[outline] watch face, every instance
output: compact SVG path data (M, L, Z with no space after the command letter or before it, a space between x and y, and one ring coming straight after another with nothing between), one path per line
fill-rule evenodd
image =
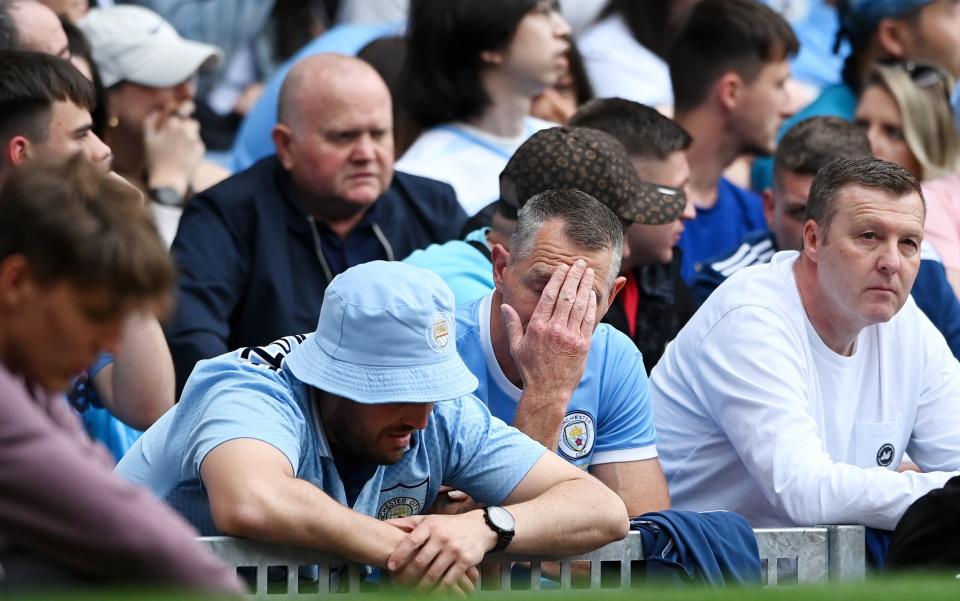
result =
M505 531L513 531L515 528L515 522L511 513L502 507L496 506L488 507L487 511L490 521L499 529Z

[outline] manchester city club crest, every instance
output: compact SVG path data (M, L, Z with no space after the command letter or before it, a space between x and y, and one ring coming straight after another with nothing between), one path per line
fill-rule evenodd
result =
M444 313L438 313L434 315L427 333L427 340L431 347L438 352L442 352L446 350L450 342L451 328L452 320L450 316Z
M410 497L394 497L385 502L379 509L378 516L379 520L386 520L396 518L408 517L420 513L421 505L419 501Z
M595 430L594 419L590 414L583 411L570 411L563 419L560 443L558 448L562 455L569 459L579 459L590 454L593 450L595 439Z
M380 504L377 516L379 520L407 517L421 513L425 504L429 478L418 483L409 485L397 484L386 489L382 489L380 495Z

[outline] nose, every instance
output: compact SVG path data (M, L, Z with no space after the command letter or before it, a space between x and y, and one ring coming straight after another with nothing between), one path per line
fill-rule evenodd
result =
M173 91L176 101L179 103L194 99L196 90L193 77L188 79L175 86Z
M559 10L554 10L552 14L554 25L554 35L558 37L568 37L572 34L572 29L570 25Z
M109 170L111 161L112 153L111 148L106 144L95 134L90 131L89 135L90 138L88 148L88 158L91 162L105 170Z
M408 403L403 414L403 420L405 424L418 430L422 430L427 427L429 416L432 411L433 403Z
M867 137L873 154L877 157L885 160L886 154L878 128L871 124L866 131Z
M877 269L880 271L889 275L893 275L900 271L901 263L901 258L900 251L898 247L898 241L894 239L882 245L878 249L879 255L877 258Z
M681 215L681 220L691 220L695 219L696 215L696 209L695 205L690 197L688 195L684 209Z
M358 139L352 150L350 157L352 161L363 162L374 160L376 155L375 143L369 133L363 133Z

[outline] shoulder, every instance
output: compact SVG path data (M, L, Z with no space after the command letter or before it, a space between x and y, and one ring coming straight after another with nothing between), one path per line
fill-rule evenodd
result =
M591 354L595 352L610 356L617 356L637 350L636 346L628 336L619 330L606 323L599 323L594 332L591 344Z
M447 153L456 149L466 141L456 134L452 126L446 125L440 125L431 128L421 133L414 142L399 159L396 164L396 168L406 171L418 172L433 161L443 160Z
M258 193L265 191L277 191L277 176L282 170L282 166L274 154L258 161L249 167L228 177L217 184L198 194L196 198L204 198L216 203L236 205L246 203Z
M456 324L457 330L456 337L458 349L461 345L461 340L465 343L470 343L478 339L480 324L481 324L480 311L481 306L487 297L484 297L473 301L458 304L456 308Z
M601 323L597 327L592 338L590 351L587 362L587 370L596 370L600 382L611 382L608 377L612 372L633 378L638 375L646 373L641 354L637 346L626 334L607 323Z
M775 254L770 262L743 268L730 275L706 300L683 331L697 332L696 339L701 342L719 325L735 328L737 323L765 323L776 324L776 330L785 327L799 334L802 330L802 321L805 315L796 287L793 272L793 265L798 255L797 251L787 251ZM762 330L752 332L761 338L766 335Z
M267 345L256 347L243 347L216 357L198 362L186 383L181 398L181 403L189 404L196 399L215 395L219 397L248 399L260 396L287 404L295 404L295 386L299 384L284 368L283 363L285 358L307 338L303 334L282 338Z
M750 190L740 187L722 176L718 185L718 193L720 197L725 197L735 199L739 201L748 201L752 203L760 203L761 199L758 194Z
M490 269L490 261L486 259L482 252L465 240L453 240L442 243L431 244L427 248L414 251L403 262L435 271L445 279L459 275L459 271L465 271L475 264L483 264ZM445 266L456 266L454 270L445 269Z
M777 251L771 232L754 232L747 236L739 246L731 251L704 261L702 273L703 277L710 277L724 279L746 267L757 264L768 262Z
M395 171L394 176L386 196L394 195L412 202L428 206L445 208L452 210L459 207L454 190L450 184L427 177L412 174L400 171Z

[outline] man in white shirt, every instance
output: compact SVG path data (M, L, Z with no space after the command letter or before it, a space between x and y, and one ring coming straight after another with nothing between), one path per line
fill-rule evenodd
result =
M833 161L821 169L812 185L803 226L803 250L778 253L769 264L743 269L721 285L677 337L651 375L651 388L660 454L676 509L727 509L742 513L755 527L851 523L892 530L911 502L942 485L960 469L960 366L941 335L908 296L919 267L925 208L918 183L903 168L869 157ZM896 471L905 451L925 473Z

